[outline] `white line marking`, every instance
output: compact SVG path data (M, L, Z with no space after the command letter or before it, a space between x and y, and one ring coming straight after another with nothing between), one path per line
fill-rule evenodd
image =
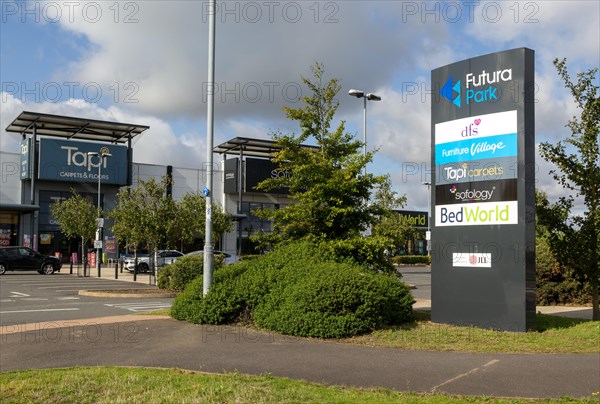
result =
M77 297L58 297L57 300L78 300L81 298Z
M113 307L130 311L135 312L154 310L164 308L170 308L172 304L168 304L160 302L147 302L143 303L132 303L126 304L128 303L116 304L105 304L105 306Z
M47 309L27 310L7 311L0 311L0 314L19 313L41 312L45 312L64 311L77 311L80 309L78 308L64 308L62 309Z
M17 301L13 299L0 299L0 303L11 302Z
M46 298L23 298L20 300L25 301L46 301L50 299Z
M432 393L436 392L438 388L453 382L457 380L479 371L481 369L478 367L459 375L453 378L449 379L442 383L433 387L431 390ZM484 368L492 365L500 361L496 359L495 359L488 362L482 366Z
M12 291L10 293L16 296L9 296L12 297L29 297L30 295L23 293Z

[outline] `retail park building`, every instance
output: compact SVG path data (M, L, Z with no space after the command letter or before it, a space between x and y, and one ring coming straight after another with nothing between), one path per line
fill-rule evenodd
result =
M133 163L133 142L150 127L142 125L102 121L37 113L24 111L11 122L2 136L21 137L21 153L0 152L1 180L0 195L0 245L26 245L46 254L62 253L65 258L77 249L78 240L65 238L50 212L51 203L69 198L72 189L98 203L105 212L114 209L117 194L122 187L130 185L135 188L139 180L160 179L166 175L172 180L168 192L176 200L187 193L200 193L207 185L207 167L200 162L192 161L183 164L200 168L184 168L167 165ZM213 151L220 156L213 166L213 201L222 206L224 211L233 215L236 221L231 231L215 241L218 249L229 252L253 252L250 239L255 232L272 232L272 223L254 216L251 211L261 208L278 209L292 202L283 188L266 193L253 188L260 182L273 176L289 175L269 160L278 147L273 141L238 137L216 146ZM108 221L104 235L104 251L109 259L117 255L116 241ZM422 253L424 249L424 241L419 239L412 248ZM196 248L202 248L202 241L197 239ZM98 177L100 177L100 196L98 199ZM427 212L414 212L417 218ZM103 153L111 156L102 158Z

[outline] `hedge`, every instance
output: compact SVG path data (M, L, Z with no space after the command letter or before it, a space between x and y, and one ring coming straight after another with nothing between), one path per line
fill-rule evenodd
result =
M391 258L393 263L399 265L419 265L417 264L430 265L431 263L431 256L396 256Z
M173 263L162 268L158 271L157 282L157 286L162 289L167 289L173 291L182 291L193 279L203 276L203 255L187 255L178 259ZM215 256L214 263L214 268L215 270L223 266L223 259Z
M387 325L398 324L411 320L413 299L407 286L394 276L368 270L347 260L339 263L332 254L325 253L314 244L307 242L295 242L279 248L257 259L232 265L215 272L213 285L206 297L202 297L202 279L194 279L174 301L171 311L173 317L195 323L212 324L222 324L240 320L251 321L259 327L291 335L330 338L336 338L360 334Z

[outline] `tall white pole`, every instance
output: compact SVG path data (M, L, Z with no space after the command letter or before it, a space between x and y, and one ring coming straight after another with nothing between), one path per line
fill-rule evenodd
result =
M98 239L102 240L103 235L102 228L100 225L101 207L100 208L101 202L101 168L104 158L100 152L98 155L99 159L98 174L98 190L97 213L97 225ZM102 249L97 247L96 252L96 269L99 277L100 277L101 259Z
M208 9L209 15L208 57L208 74L207 97L207 164L206 168L207 178L207 186L205 191L206 203L206 214L205 237L203 268L203 295L208 294L213 278L213 257L212 234L212 199L213 177L213 154L214 108L214 82L215 60L215 31L216 9L216 0L210 0Z
M367 151L367 97L366 93L363 97L364 103L364 116L363 123L364 127L363 128L364 151L364 156L366 159ZM366 177L367 173L367 164L365 160L364 170L364 174Z

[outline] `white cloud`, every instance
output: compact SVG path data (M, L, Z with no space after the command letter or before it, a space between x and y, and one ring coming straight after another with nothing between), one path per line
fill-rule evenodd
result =
M417 21L398 23L402 18L402 4L391 2L218 2L216 46L216 108L225 120L233 116L279 118L281 106L291 104L299 94L299 76L309 74L308 67L316 61L324 62L330 74L341 79L344 84L371 87L382 86L399 69L423 64L421 45L438 44L445 35L443 25L431 28ZM76 61L62 74L83 83L99 83L103 87L135 85L138 90L134 96L139 102L129 106L160 116L203 116L207 75L207 31L205 2L173 1L134 2L137 7L134 24L115 23L108 3L102 3L106 17L93 24L81 17L72 23L62 22L65 28L79 35L84 35L93 45L81 60Z
M134 162L170 165L198 168L202 167L202 162L206 160L206 144L201 140L196 140L195 135L190 133L182 137L176 135L169 123L159 118L134 112L115 106L103 108L83 100L74 100L58 103L34 103L24 102L15 98L12 94L0 93L2 100L2 113L0 117L0 123L4 129L23 111L28 111L60 115L81 117L100 120L132 123L150 126L150 129L134 139ZM0 138L0 150L8 152L19 152L20 135L2 131ZM201 139L198 135L197 139Z
M491 43L497 46L511 46L515 47L526 46L539 51L543 60L550 60L564 57L591 66L597 65L600 58L600 50L598 42L600 37L600 27L598 23L600 15L600 3L596 1L572 1L557 1L513 2L481 1L474 12L475 17L474 22L468 26L467 31L471 36L484 43Z

